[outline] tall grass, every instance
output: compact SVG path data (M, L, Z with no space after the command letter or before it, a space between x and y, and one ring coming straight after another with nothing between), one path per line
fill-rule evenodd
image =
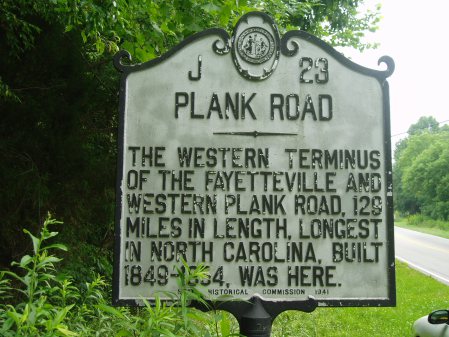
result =
M318 308L311 314L290 311L282 314L275 320L272 337L357 337L370 336L401 337L411 336L411 328L414 321L436 309L445 309L449 307L449 287L410 268L404 263L397 263L397 306L392 308Z

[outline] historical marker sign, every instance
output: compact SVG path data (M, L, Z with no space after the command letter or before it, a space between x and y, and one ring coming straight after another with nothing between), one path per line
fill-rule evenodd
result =
M203 263L210 267L211 280L206 284L211 300L225 294L245 300L258 295L265 301L290 304L314 296L320 306L375 305L395 305L392 199L388 86L386 79L393 72L394 62L388 57L381 59L388 67L382 71L367 69L351 62L319 39L302 31L290 31L281 38L271 18L261 13L249 13L240 19L231 37L222 29L213 29L194 35L161 57L143 64L125 65L121 60L130 55L122 51L116 58L116 66L122 71L115 265L114 300L116 304L133 304L141 298L153 298L156 291L177 291L175 266L181 266L181 257L191 266Z

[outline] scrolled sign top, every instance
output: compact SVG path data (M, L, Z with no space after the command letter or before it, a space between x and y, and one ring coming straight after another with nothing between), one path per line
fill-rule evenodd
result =
M212 47L215 52L220 55L228 54L231 49L234 64L241 75L252 80L263 80L269 77L275 70L279 61L280 53L289 57L297 55L300 48L297 39L303 39L315 44L334 56L341 63L359 72L384 80L393 74L395 67L393 59L388 56L382 56L378 63L384 63L388 66L386 70L376 70L364 67L351 61L326 43L313 35L301 30L289 31L280 38L277 26L269 15L261 12L250 12L241 17L235 27L231 38L225 30L218 28L209 29L191 36L159 58L140 64L131 64L132 59L129 51L121 50L114 56L114 65L120 72L129 72L152 66L162 61L188 44L209 35L217 35L220 40L215 40ZM259 65L256 73L252 74L250 70L253 65ZM123 59L128 59L124 64Z

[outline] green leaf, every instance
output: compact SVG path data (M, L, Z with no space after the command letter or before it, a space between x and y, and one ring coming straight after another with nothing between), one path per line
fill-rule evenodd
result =
M215 12L220 11L220 7L212 3L208 3L206 4L201 6L201 8L207 12Z
M29 235L32 240L33 246L33 251L36 256L38 253L39 246L40 242L41 241L30 232L26 229L23 229L23 232Z
M151 23L151 24L155 31L160 34L163 35L163 32L159 26L159 25L154 22Z
M24 278L20 277L20 276L13 272L8 271L4 271L1 273L5 273L4 274L9 276L19 281L24 284L26 284Z
M15 309L11 306L10 305L10 310L7 311L6 314L10 319L12 319L17 326L18 326L22 325L20 324L22 315L21 315L15 311Z
M4 321L4 322L1 330L4 331L9 331L14 324L14 319L10 318L9 318Z
M64 251L68 251L67 245L66 247L64 244L59 244L55 243L57 244L53 244L43 247L48 250L51 249L58 249Z
M62 261L62 259L55 256L48 256L40 260L40 264L39 262L38 266L39 267L50 264L56 263Z
M60 325L67 315L69 311L73 308L74 304L73 304L63 308L63 309L58 311L55 317L53 318L52 323L52 327L55 328Z
M30 312L30 308L29 304L26 304L22 314L20 318L20 323L23 324L28 318Z
M105 48L105 43L99 38L97 39L96 39L95 43L96 49L99 54L102 54L104 52Z
M225 316L223 316L220 322L220 328L222 336L229 336L231 332L231 324L230 319Z
M132 337L135 335L130 332L126 330L123 329L119 331L115 334L115 337L130 337L128 336Z
M123 313L116 309L112 307L105 304L99 304L94 306L95 307L100 310L104 312L108 313L121 319L128 319Z
M45 239L48 239L56 236L60 233L56 232L47 232L46 236L45 234Z
M60 332L65 336L78 336L78 334L74 332L69 330L65 327L57 327L56 329Z
M32 257L28 255L24 255L21 260L19 264L22 268L25 268L29 263L33 261L33 257Z

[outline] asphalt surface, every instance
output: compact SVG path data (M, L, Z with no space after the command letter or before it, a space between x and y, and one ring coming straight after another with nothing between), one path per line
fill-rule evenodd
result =
M406 262L409 266L442 282L449 285L449 240L435 236L401 228L395 226L395 257L401 261Z

